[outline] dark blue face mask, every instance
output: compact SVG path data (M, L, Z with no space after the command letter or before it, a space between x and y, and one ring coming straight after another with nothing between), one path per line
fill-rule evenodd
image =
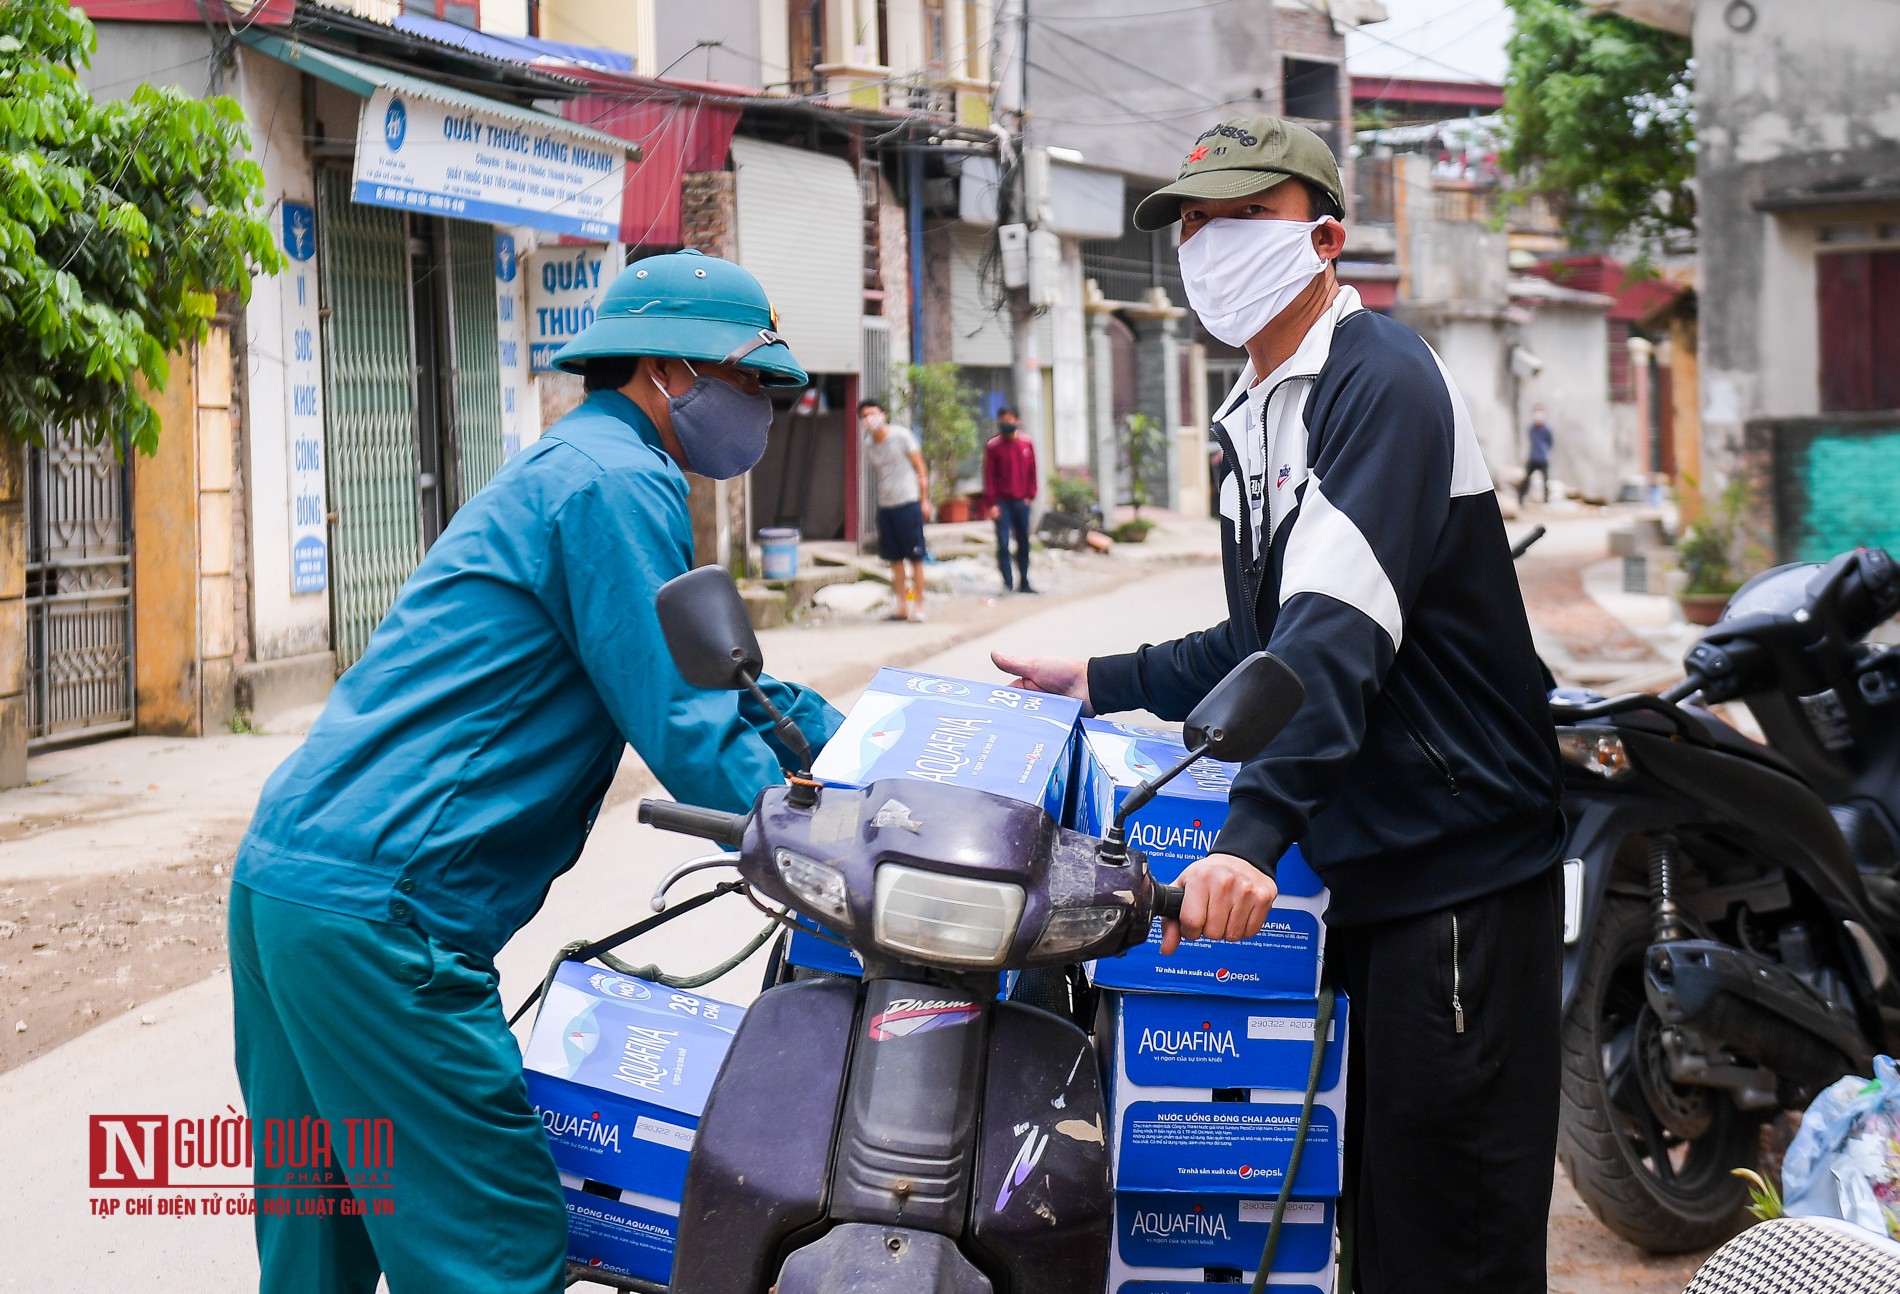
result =
M695 473L716 480L732 479L746 473L761 460L766 447L773 414L770 398L762 392L751 395L716 377L700 375L687 363L696 380L686 393L674 398L656 378L652 379L667 399L673 429L688 460L686 466Z

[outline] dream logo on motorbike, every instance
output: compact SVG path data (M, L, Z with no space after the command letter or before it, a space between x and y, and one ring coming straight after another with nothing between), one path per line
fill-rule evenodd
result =
M940 1029L965 1025L976 1019L981 1009L979 1004L965 1001L901 998L894 1000L886 1010L872 1017L869 1023L868 1036L872 1042L882 1042Z

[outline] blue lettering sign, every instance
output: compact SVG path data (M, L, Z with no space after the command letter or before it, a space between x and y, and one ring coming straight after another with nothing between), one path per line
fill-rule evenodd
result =
M407 110L401 98L392 98L385 115L384 126L385 140L391 152L399 152L404 142L407 126Z

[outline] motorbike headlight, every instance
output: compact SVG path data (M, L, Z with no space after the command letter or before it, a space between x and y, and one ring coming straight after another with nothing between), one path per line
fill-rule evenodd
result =
M1125 910L1117 907L1098 906L1057 910L1050 918L1032 952L1036 956L1065 954L1094 944L1114 932L1124 919Z
M773 858L781 878L792 892L809 907L848 929L851 924L846 883L842 874L832 867L784 849L778 849Z
M1567 762L1610 780L1622 778L1633 770L1623 740L1613 730L1586 728L1561 728L1556 731L1560 753Z
M928 960L975 966L998 966L1004 959L1018 927L1026 897L1020 885L946 875L888 862L876 870L874 932L878 944Z

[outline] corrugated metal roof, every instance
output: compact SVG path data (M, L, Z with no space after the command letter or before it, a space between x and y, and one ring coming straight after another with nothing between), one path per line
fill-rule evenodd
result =
M549 130L636 158L641 154L637 144L547 113L510 104L422 78L412 76L299 41L249 30L238 35L243 44L366 99L380 88L468 111L477 111L538 129Z

